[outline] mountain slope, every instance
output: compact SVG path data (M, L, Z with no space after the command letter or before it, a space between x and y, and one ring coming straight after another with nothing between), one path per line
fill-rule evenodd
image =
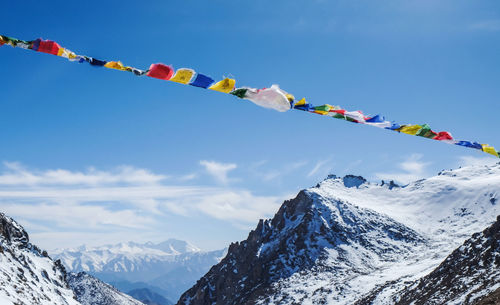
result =
M401 305L412 304L470 304L500 288L500 216L498 216L497 221L491 226L480 233L475 234L460 247L454 251L433 271L428 275L424 277L395 297L396 303Z
M110 285L103 282L83 272L78 273L68 273L68 283L74 292L77 300L83 305L144 305L143 303L119 291Z
M231 245L225 258L216 265L189 290L182 295L179 304L352 304L371 293L370 302L377 304L392 304L392 295L435 269L448 255L473 233L481 230L494 221L500 210L497 198L500 193L500 164L488 167L472 167L442 172L435 177L414 182L405 187L371 184L361 177L349 176L342 178L332 176L315 187L300 192L296 198L285 202L272 220L261 221L245 241Z
M60 304L69 305L75 305L79 304L74 298L73 292L68 286L66 282L66 273L64 268L59 262L55 262L48 256L46 252L29 243L29 237L25 230L16 221L0 212L0 303L3 305L14 304L18 305L39 304L56 305Z

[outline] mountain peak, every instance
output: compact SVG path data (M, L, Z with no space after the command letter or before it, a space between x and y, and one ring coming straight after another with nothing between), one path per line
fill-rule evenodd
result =
M343 177L338 176L334 174L330 174L320 183L315 187L320 187L324 182L335 183L341 185L347 188L358 188L362 185L365 184L369 184L369 183L364 177L357 175L350 174L346 175Z
M397 257L406 255L412 246L425 244L426 240L415 231L383 215L341 201L329 199L309 190L302 190L294 199L285 201L272 220L261 220L255 230L251 231L247 240L231 245L225 258L215 266L190 290L181 297L179 304L207 304L224 299L224 303L245 304L255 303L257 297L265 296L271 291L280 290L274 284L301 274L317 274L320 270L329 273L328 277L338 281L339 288L346 276L362 273L386 262L393 261ZM360 247L366 250L359 251Z
M149 245L150 247L164 251L168 253L169 252L179 254L196 252L200 252L202 250L187 241L185 241L171 238L155 245Z
M28 246L29 242L29 237L27 233L22 226L15 221L11 218L0 212L0 234L3 239L9 244L13 244L20 247L24 247Z

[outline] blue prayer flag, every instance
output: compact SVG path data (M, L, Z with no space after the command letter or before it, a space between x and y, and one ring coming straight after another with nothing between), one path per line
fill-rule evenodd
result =
M197 73L196 78L190 84L190 85L207 89L214 81L213 79L205 75Z
M375 115L375 116L369 119L365 120L365 122L374 123L380 123L385 122L385 118L383 116L379 115Z
M482 150L482 145L476 142L473 143L468 141L460 141L454 144L467 147L472 148L473 148L477 149Z

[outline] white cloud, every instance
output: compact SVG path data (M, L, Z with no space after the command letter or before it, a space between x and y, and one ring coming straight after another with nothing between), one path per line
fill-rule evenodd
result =
M204 166L206 171L212 176L219 182L223 184L227 184L229 181L228 176L228 172L237 168L237 165L233 163L221 163L214 161L210 161L202 160L201 162L200 160L200 165Z
M154 174L147 170L139 169L129 166L120 166L111 171L99 171L94 168L89 168L84 172L74 172L62 169L49 170L43 171L30 171L23 167L20 163L14 162L4 162L7 171L0 175L0 185L49 185L53 184L72 185L88 185L111 184L121 183L134 184L146 184L157 183L167 178L167 176Z
M396 166L403 171L398 172L386 173L376 173L375 176L377 179L386 180L394 180L400 183L407 184L413 181L424 178L430 176L425 169L431 164L428 162L421 161L423 156L420 154L412 154L405 160L401 162Z
M262 218L266 215L273 215L278 209L284 198L273 196L256 196L245 190L230 190L222 192L216 193L208 196L204 196L200 201L196 202L196 208L210 216L219 219L252 223L256 220Z

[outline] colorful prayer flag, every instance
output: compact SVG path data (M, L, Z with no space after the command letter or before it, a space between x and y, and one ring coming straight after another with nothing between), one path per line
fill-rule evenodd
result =
M497 157L499 157L499 156L497 152L494 147L492 147L487 144L482 144L482 150L487 153L488 153Z
M403 125L397 130L399 131L406 134L412 135L416 135L418 132L422 127L423 126L417 125Z
M149 70L146 74L147 76L155 78L164 80L168 80L172 77L173 73L173 67L169 66L159 63L160 64L152 64L149 69Z
M233 79L226 78L209 87L208 89L226 93L230 93L234 88L235 82L235 80Z
M214 83L214 81L211 77L198 73L195 78L190 84L191 85L196 87L205 88L205 89L209 87L210 85Z
M245 94L244 98L249 100L258 105L263 107L273 109L281 112L285 112L291 108L291 105L288 99L286 92L280 89L278 85L273 84L270 88L266 88L258 90L254 89L248 89Z
M177 82L183 84L188 84L192 78L195 73L195 71L191 69L183 68L179 69L178 69L175 74L170 80L171 81Z

